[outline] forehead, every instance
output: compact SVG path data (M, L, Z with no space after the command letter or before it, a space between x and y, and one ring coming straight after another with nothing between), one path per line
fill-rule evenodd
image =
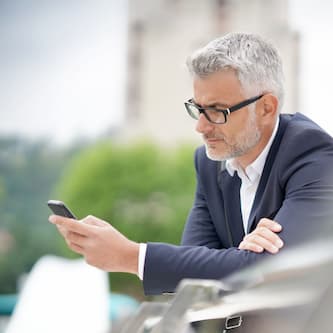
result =
M225 71L217 72L204 77L193 77L193 84L194 98L195 102L203 106L213 104L219 102L225 104L231 104L243 98L243 90L237 76L234 71L230 70Z

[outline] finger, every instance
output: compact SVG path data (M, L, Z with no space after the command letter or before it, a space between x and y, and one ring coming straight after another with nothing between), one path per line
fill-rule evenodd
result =
M270 242L270 243L278 248L282 248L284 244L280 237L274 232L269 229L268 229L265 227L257 227L255 231L254 229L253 235L258 235L263 238ZM246 236L244 237L251 237L252 234L250 234Z
M264 250L264 248L254 243L249 242L245 241L242 241L239 245L239 247L238 248L242 250L248 250L257 253L262 253Z
M63 227L56 225L57 228L60 234L65 238L67 234L67 229Z
M69 231L65 228L60 226L56 226L61 234L64 238L68 246L71 248L71 245L74 244L78 245L81 248L83 248L85 238L86 240L87 238L88 237L72 232Z
M248 238L243 240L244 242L251 243L255 244L261 247L270 253L274 254L278 252L279 250L280 249L265 238L257 234L253 234Z
M75 252L79 254L83 255L85 254L84 247L83 249L80 245L73 243L69 243L71 242L67 243L69 248Z
M66 229L69 231L75 232L82 235L86 235L85 236L89 235L90 230L90 226L86 224L81 223L76 220L56 215L51 215L49 218L49 222L58 226Z
M80 222L94 226L98 226L101 227L110 226L110 224L105 221L102 220L94 216L90 215L89 215Z
M66 239L68 242L76 244L82 247L84 247L85 243L87 239L87 237L77 233L69 231L68 233L67 231Z
M267 228L275 232L280 232L282 230L282 226L277 222L273 220L267 218L263 218L259 221L258 226L262 226Z

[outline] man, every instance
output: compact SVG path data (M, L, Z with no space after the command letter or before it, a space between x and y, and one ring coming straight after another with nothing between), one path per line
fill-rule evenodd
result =
M332 215L333 199L333 183L330 170L333 163L333 139L313 122L301 114L289 115L279 115L284 98L282 64L276 49L269 43L258 36L250 34L233 33L215 40L193 54L188 61L188 66L193 76L194 97L185 104L188 114L197 120L196 129L202 136L206 146L196 150L195 161L197 176L197 186L194 203L186 224L181 246L157 243L139 244L128 239L106 222L89 215L80 223L53 215L49 221L56 224L72 250L83 255L88 263L108 271L119 271L137 274L142 278L146 295L173 291L182 278L203 278L218 279L279 251L283 247L292 246L312 235L317 230L323 230Z

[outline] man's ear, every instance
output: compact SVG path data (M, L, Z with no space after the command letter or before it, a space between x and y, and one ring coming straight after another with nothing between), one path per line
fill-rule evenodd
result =
M275 95L271 94L265 94L262 98L261 100L262 106L260 109L260 111L262 118L265 118L270 119L275 118L277 113L278 107L278 103L279 103L278 99Z

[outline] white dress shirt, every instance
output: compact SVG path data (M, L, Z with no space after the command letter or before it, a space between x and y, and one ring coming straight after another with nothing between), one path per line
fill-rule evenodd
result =
M254 161L243 170L237 163L235 159L231 159L226 161L226 168L231 177L233 176L235 171L237 172L241 180L240 195L240 200L244 231L246 235L248 231L248 220L255 196L263 170L266 160L269 151L277 132L278 127L279 123L279 117L278 117L272 134L267 144L255 161ZM147 244L143 243L140 243L139 253L138 268L138 277L143 281L145 257L146 257Z
M279 123L279 118L278 118L271 136L267 144L263 150L257 158L243 170L237 163L235 159L231 159L226 161L226 168L231 177L232 175L233 177L235 170L241 180L240 195L240 200L242 217L243 221L244 233L247 234L248 232L248 222L254 199L265 164L269 150L276 135Z

